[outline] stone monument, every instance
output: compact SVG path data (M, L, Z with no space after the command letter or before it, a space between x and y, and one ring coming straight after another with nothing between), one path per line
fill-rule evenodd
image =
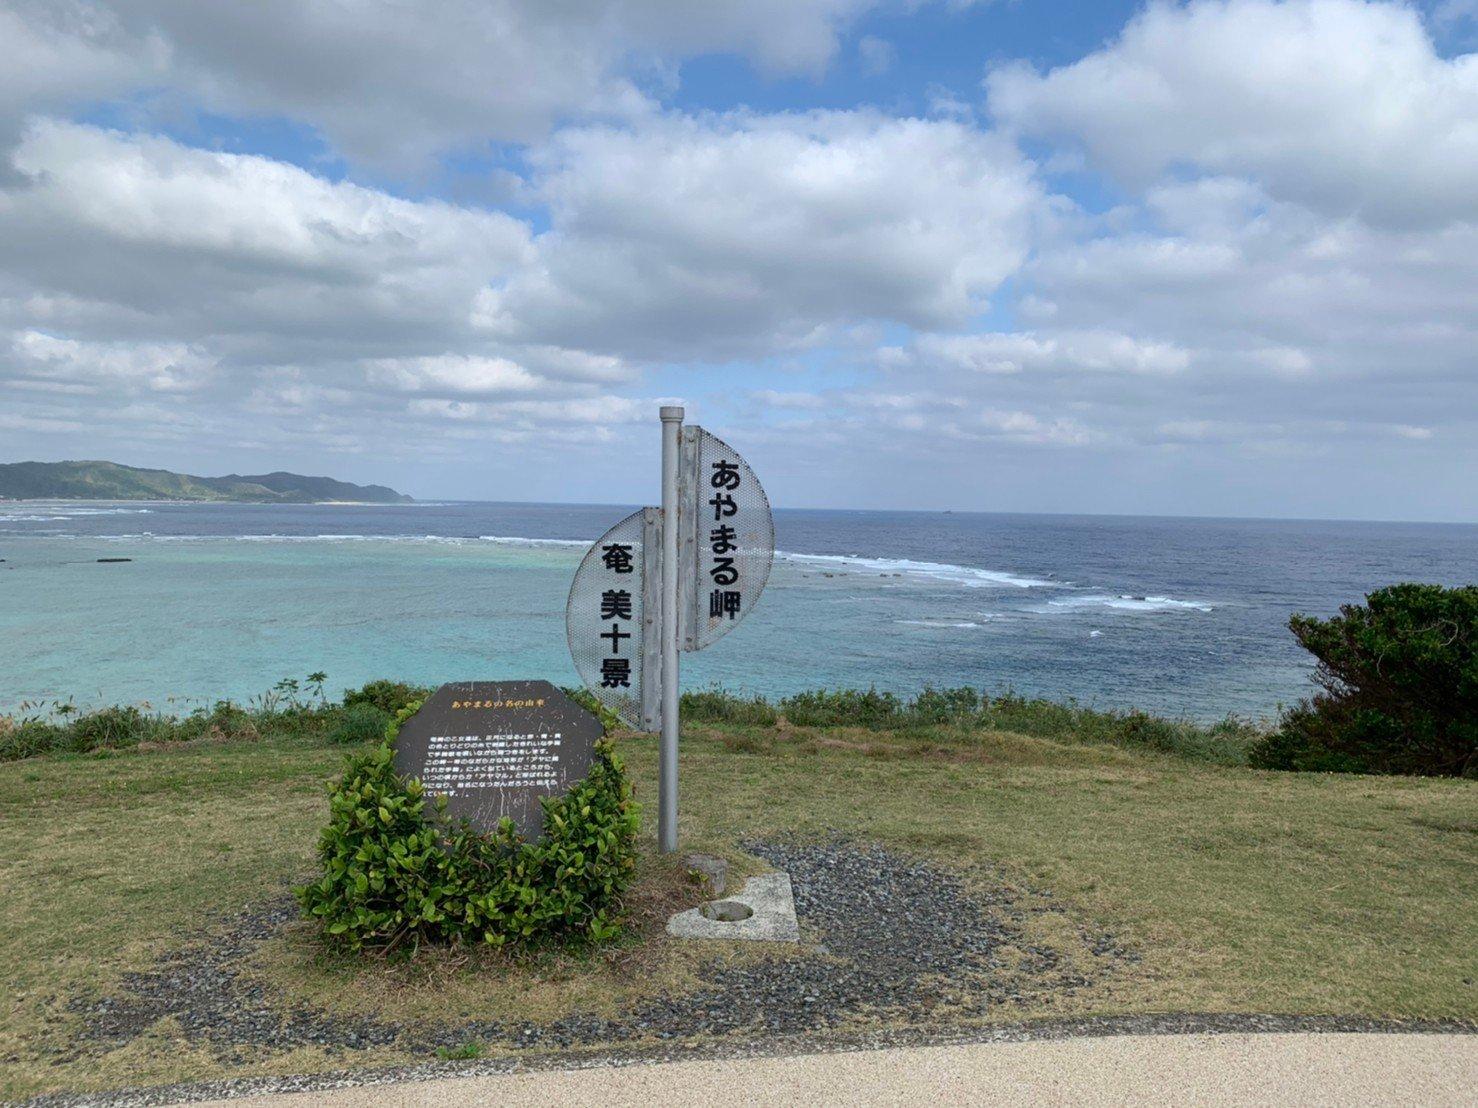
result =
M506 817L513 820L522 836L531 841L542 835L542 798L564 794L588 774L594 745L604 734L600 721L548 681L454 682L440 687L400 729L395 746L395 769L400 775L419 778L428 794L446 797L448 817L468 819L478 830L491 831Z

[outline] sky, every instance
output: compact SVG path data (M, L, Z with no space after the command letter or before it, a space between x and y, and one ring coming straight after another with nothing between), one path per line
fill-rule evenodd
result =
M658 405L673 403L747 455L778 506L1454 520L1478 519L1478 0L1209 0L1141 5L1110 0L425 0L0 0L0 461L98 458L207 475L284 469L389 485L423 498L639 503L657 499Z

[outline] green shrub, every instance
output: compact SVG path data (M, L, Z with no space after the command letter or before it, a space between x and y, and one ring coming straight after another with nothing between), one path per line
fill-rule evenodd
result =
M100 749L133 748L141 743L185 741L207 735L234 738L257 735L250 719L238 708L222 701L211 712L199 711L186 718L148 714L134 706L107 707L72 718L70 702L53 706L47 716L32 715L18 720L0 716L0 761L51 753L80 753Z
M865 691L849 689L807 691L782 699L777 706L788 721L798 726L857 726L862 727L897 726L904 704L896 695L871 688Z
M1256 768L1318 772L1356 773L1365 772L1365 759L1355 753L1341 750L1342 743L1335 733L1340 729L1333 712L1316 708L1311 702L1306 701L1284 711L1280 727L1255 744L1249 754L1249 764Z
M927 686L907 708L907 714L920 723L948 723L968 718L976 714L984 704L986 698L970 687L961 687L937 690Z
M65 726L37 718L25 718L18 720L3 716L0 720L0 760L9 761L65 749L70 730Z
M182 740L204 737L228 740L260 738L259 732L252 714L242 707L229 700L216 701L209 710L198 709L185 719L178 721L166 720L162 721L173 733L169 737Z
M1071 701L1059 702L1030 698L1007 692L983 701L974 722L977 726L1069 742L1098 743L1148 749L1192 760L1227 765L1246 765L1248 748L1263 735L1261 727L1231 715L1211 725L1188 719L1169 719L1135 710L1125 711L1087 707Z
M1456 588L1404 583L1370 593L1364 605L1343 605L1338 616L1325 620L1296 614L1288 623L1297 640L1319 660L1316 679L1324 691L1285 712L1278 731L1253 747L1251 763L1264 768L1369 773L1478 776L1478 586Z
M1043 737L1059 737L1078 736L1089 741L1112 741L1107 732L1111 715L1080 706L1074 702L1058 702L1030 698L1008 691L991 697L982 704L980 722L985 727Z
M610 743L598 742L589 775L565 795L543 801L545 834L538 842L523 841L509 819L489 834L446 820L444 801L431 802L416 779L402 779L393 770L393 741L389 738L373 750L349 757L343 778L332 793L330 822L321 835L318 851L324 876L296 892L305 914L318 921L330 942L353 949L404 950L424 943L479 942L491 944L606 940L620 932L623 894L634 876L638 814L622 767ZM396 727L413 713L414 705L399 712Z
M778 711L763 697L747 697L729 693L717 687L684 692L681 697L681 716L685 721L723 723L745 726L771 726L778 720Z
M1165 718L1152 716L1139 710L1132 710L1116 717L1113 724L1114 740L1122 745L1137 746L1165 752L1172 752L1180 748L1182 737L1176 722Z
M75 751L136 746L148 736L152 729L150 721L139 708L132 706L113 706L79 716L71 725L66 747Z
M388 715L393 716L412 703L423 702L434 690L424 687L382 679L369 682L358 689L345 690L343 704L346 709L359 704L370 704Z
M392 719L391 715L371 703L359 702L345 709L341 715L339 722L329 734L329 741L342 745L360 745L383 740L386 735L386 729Z

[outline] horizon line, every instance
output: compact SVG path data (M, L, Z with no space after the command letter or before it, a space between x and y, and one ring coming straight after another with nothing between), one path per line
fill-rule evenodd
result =
M1231 522L1346 523L1471 527L1478 526L1478 519L1432 518L1393 518L1337 516L1202 514L1162 512L1097 512L1049 510L953 508L829 507L771 504L774 512L818 512L920 515L979 515L1114 519L1227 521ZM484 504L548 507L634 509L643 506L635 502L484 499L449 497L411 497L410 502L357 501L284 501L204 500L86 497L0 497L0 503L95 503L171 505L211 504L252 508L330 506L400 508L441 504L456 505Z

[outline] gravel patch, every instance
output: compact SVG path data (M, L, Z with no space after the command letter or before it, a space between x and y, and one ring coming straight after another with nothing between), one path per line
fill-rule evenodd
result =
M402 1025L284 1005L268 988L237 970L256 945L278 933L298 912L289 900L234 917L207 940L168 954L149 972L126 975L118 995L80 1006L89 1027L77 1050L117 1047L144 1033L162 1019L173 1018L190 1042L207 1044L228 1063L307 1045L354 1050L386 1045L424 1054L474 1041L518 1049L579 1047L728 1035L792 1035L859 1023L918 1023L944 1016L956 1022L1051 991L1065 996L1092 983L1088 977L1063 969L1057 951L1024 945L1014 921L1021 909L1003 893L990 903L969 894L952 874L875 846L836 841L816 844L747 842L744 848L790 875L804 940L794 956L742 966L716 966L698 992L654 998L614 1018L579 1013L548 1023L488 1020L436 1027ZM1105 969L1124 956L1107 936L1091 936ZM1012 974L1003 973L998 955L1008 945L1020 963Z
M237 967L258 944L274 936L299 915L292 899L233 917L207 942L166 954L150 972L125 975L121 995L75 1006L88 1015L88 1036L77 1044L111 1049L138 1037L164 1018L174 1018L188 1040L210 1042L224 1061L245 1062L263 1050L286 1050L307 1045L332 1045L354 1049L394 1043L400 1038L400 1029L368 1019L332 1016L299 1006L284 1008L262 984L240 974Z
M1023 950L1016 928L1005 916L967 893L957 879L933 867L874 846L847 843L793 844L746 842L744 848L790 875L803 937L803 953L793 958L719 968L710 974L708 986L693 993L654 999L615 1019L575 1016L542 1025L488 1022L459 1026L440 1046L474 1039L511 1042L524 1047L556 1045L560 1047L733 1035L776 1036L821 1031L857 1022L917 1023L947 1011L954 1020L979 1016L1001 1004L1021 1003L1027 994L1021 971L1005 976L996 957L1005 944ZM1055 951L1025 946L1027 979L1033 996L1050 989L1064 995L1092 983L1085 977L1062 970Z

